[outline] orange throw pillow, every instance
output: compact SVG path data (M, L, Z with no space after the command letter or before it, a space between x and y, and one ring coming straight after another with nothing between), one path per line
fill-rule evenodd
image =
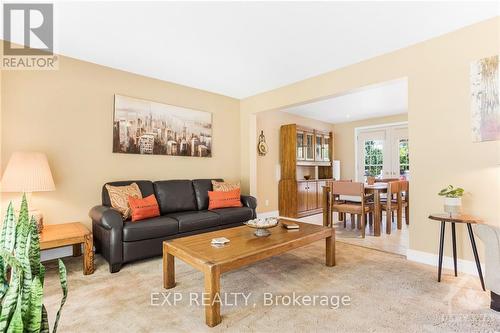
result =
M148 218L155 217L160 215L159 207L156 199L153 193L152 195L149 196L142 199L136 198L130 196L128 199L129 205L131 210L131 214L132 222L134 222Z
M243 207L240 198L240 189L235 189L235 190L223 192L221 191L208 191L209 199L209 205L208 209L210 210L219 208L236 207Z

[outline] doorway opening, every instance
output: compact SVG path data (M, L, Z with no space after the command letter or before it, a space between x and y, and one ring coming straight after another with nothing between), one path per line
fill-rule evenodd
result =
M320 100L293 106L285 109L267 111L257 115L257 132L269 133L269 139L276 135L276 154L282 146L278 138L280 127L293 122L297 127L314 128L316 133L320 127L331 128L332 134L332 147L331 162L327 167L332 169L327 179L312 176L318 174L313 172L297 172L293 177L297 187L297 193L307 192L307 195L296 195L298 204L303 196L307 204L312 197L317 203L322 201L318 195L322 187L319 182L328 184L337 180L367 183L367 177L375 177L379 182L400 179L409 180L411 173L409 148L410 144L408 133L408 88L407 77L356 89L347 93ZM356 245L398 254L405 255L408 247L409 229L404 221L401 229L397 229L397 222L393 219L391 234L386 233L386 214L382 211L380 234L375 234L374 223L366 226L366 238L360 238L361 230L358 226L358 218L352 218L351 214L346 215L346 224L339 220L338 214L334 213L337 240ZM267 156L258 158L257 171L259 181L258 190L259 197L264 197L264 204L269 204L267 199L271 194L263 193L265 188L269 188L269 176L259 176L276 174L274 181L278 182L283 176L279 171L281 162L277 156L272 160ZM308 143L306 135L302 138L298 132L296 165L306 169L312 154L318 140L311 136ZM317 224L323 224L323 216L314 212L307 216L292 216L299 221ZM316 188L316 194L313 198L308 191L300 191L301 186L310 189ZM297 205L297 210L304 209L301 205ZM283 214L280 209L281 217L291 217ZM304 180L305 175L313 178ZM267 167L266 162L274 163ZM303 150L302 146L312 148ZM315 151L320 156L321 150Z

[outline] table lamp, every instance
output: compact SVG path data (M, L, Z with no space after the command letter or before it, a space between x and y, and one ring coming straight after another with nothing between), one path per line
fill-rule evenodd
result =
M55 191L55 186L47 158L44 153L34 152L14 152L11 156L3 175L1 182L1 192L16 192L25 193L29 202L32 192ZM34 216L37 222L38 231L40 232L43 227L43 216L41 212L30 208L30 216Z

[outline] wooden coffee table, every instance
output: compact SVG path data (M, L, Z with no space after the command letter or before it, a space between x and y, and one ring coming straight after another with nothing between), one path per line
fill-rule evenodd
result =
M211 327L218 325L221 321L219 297L220 287L220 278L221 274L297 248L304 246L322 239L326 239L326 266L335 266L335 229L328 227L292 221L300 226L300 230L288 230L280 226L270 229L272 235L265 237L257 237L253 234L255 229L243 226L165 241L163 245L163 280L164 288L169 289L175 286L174 256L204 273L205 299L205 320L207 325ZM218 248L211 246L211 240L218 237L227 237L231 242L224 247Z

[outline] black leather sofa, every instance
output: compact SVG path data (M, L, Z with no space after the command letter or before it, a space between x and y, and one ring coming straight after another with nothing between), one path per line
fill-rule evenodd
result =
M102 189L102 205L96 206L90 210L89 215L92 220L94 244L97 252L101 254L108 262L111 273L118 272L125 263L160 255L162 254L162 244L164 240L216 230L238 226L242 225L246 221L256 217L256 199L251 196L241 196L243 207L208 210L208 191L212 190L211 179L198 179L194 180L172 180L151 182L142 180L138 181L123 181L106 183L115 186L129 185L134 182L138 185L144 198L154 193L159 205L161 216L144 220L137 222L123 221L120 213L111 208L110 197L104 185ZM213 179L219 181L223 179Z

